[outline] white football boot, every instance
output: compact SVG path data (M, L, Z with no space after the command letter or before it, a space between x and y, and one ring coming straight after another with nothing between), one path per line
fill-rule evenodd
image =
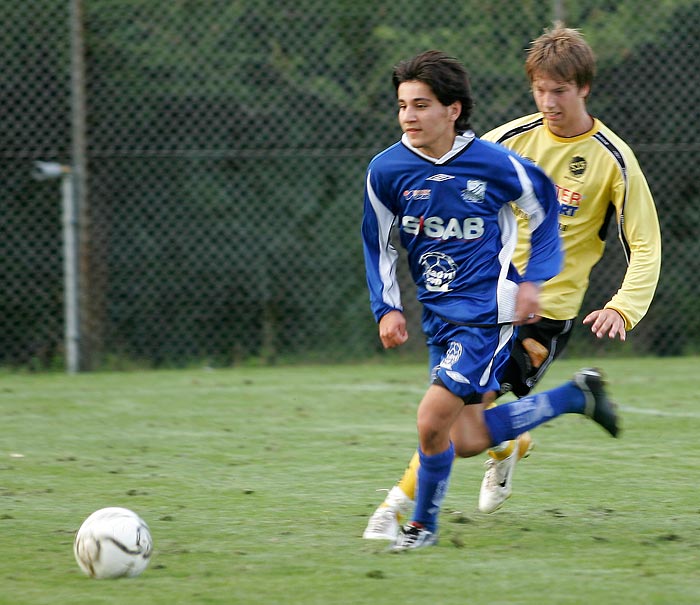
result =
M412 510L414 503L398 486L394 486L389 492L386 498L380 507L373 513L363 534L363 539L395 541L399 534L401 518L407 516Z
M515 466L520 456L520 443L518 438L511 454L502 460L497 460L490 456L485 463L487 469L482 481L478 504L478 511L485 513L491 513L499 509L512 494L512 477Z

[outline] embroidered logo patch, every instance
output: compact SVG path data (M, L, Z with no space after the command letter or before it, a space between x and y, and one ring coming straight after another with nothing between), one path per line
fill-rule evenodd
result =
M462 190L461 194L462 198L465 202L476 203L482 203L485 199L487 184L485 181L474 179L468 179L466 188Z
M587 163L586 159L580 156L574 156L571 160L569 166L570 173L574 176L581 177L585 172L587 167Z
M427 178L426 180L440 182L456 178L454 176L440 173Z

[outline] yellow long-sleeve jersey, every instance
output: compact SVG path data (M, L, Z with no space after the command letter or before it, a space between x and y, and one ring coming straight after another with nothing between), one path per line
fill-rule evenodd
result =
M632 329L647 312L658 282L661 262L661 238L657 212L647 182L631 149L597 118L591 130L577 137L563 138L554 135L548 128L541 114L537 113L514 120L487 133L482 139L500 143L540 166L555 183L560 207L559 225L564 258L564 264L561 273L543 284L540 299L542 316L557 320L572 319L579 313L589 282L590 272L603 255L605 243L604 236L609 220L614 212L617 220L619 238L624 250L628 265L622 285L605 307L615 309L623 316L627 330ZM513 261L520 271L526 265L529 252L526 223L521 218L518 245Z

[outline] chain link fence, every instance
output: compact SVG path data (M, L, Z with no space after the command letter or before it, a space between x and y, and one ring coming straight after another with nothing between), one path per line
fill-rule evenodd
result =
M399 138L390 68L399 60L431 47L459 56L470 69L477 104L473 121L477 133L534 110L523 69L524 49L557 16L583 31L596 51L600 68L589 107L634 148L655 195L664 239L662 278L652 308L624 345L600 345L580 326L571 353L676 355L700 352L700 190L698 108L700 104L700 1L655 2L583 0L575 2L434 1L208 0L0 0L5 18L0 55L2 166L0 185L0 267L4 289L0 304L0 366L38 369L61 367L74 356L75 369L176 366L190 364L230 365L247 361L366 359L380 350L366 290L359 232L365 166L374 154ZM583 310L605 302L621 282L625 260L613 233L604 258L595 270ZM406 286L405 300L414 338L406 353L422 352L417 309ZM58 178L37 179L36 161L54 161ZM66 244L76 237L75 258Z

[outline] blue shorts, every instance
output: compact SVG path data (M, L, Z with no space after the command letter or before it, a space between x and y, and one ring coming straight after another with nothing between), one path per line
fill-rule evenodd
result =
M462 326L444 323L428 341L432 382L436 381L467 403L479 403L484 392L500 390L499 377L510 355L515 329L511 324L490 328Z

